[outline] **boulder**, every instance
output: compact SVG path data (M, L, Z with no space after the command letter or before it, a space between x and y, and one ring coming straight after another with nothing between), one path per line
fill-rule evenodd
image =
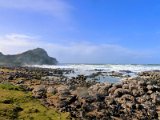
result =
M56 88L55 88L51 86L47 88L47 93L52 94L53 94L53 95L57 93L57 92Z
M32 90L33 96L36 98L40 98L38 99L42 98L45 98L46 96L46 90L45 86L41 85L34 87L33 92Z

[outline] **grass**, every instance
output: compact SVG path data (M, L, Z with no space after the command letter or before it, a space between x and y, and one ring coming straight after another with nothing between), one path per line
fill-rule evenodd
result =
M15 86L9 83L5 83L7 84L0 84L0 89L8 90L12 90L21 91L24 90L18 86Z
M54 109L50 109L45 107L36 99L32 98L32 96L30 92L27 92L23 91L23 89L19 87L11 85L12 84L0 84L0 120L68 120L69 118L69 114L67 113L60 113L58 112Z

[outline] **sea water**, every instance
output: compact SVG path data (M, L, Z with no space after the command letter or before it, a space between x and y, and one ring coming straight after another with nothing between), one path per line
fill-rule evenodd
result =
M57 69L61 69L72 70L75 72L68 74L66 74L66 76L71 77L76 77L78 75L83 75L88 76L94 73L96 73L100 71L103 72L113 72L111 71L120 72L132 76L134 76L139 72L147 71L160 70L160 65L146 65L148 64L142 65L133 65L127 64L129 65L113 64L61 64L57 65L34 65L34 67L46 68ZM106 76L97 76L99 77L95 79L99 79L102 82L117 82L121 80L118 78L105 75Z

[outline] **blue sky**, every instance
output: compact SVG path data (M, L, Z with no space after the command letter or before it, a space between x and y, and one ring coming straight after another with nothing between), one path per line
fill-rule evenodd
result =
M160 63L160 18L160 0L87 0L0 0L0 50L5 54L13 54L22 52L26 50L41 47L47 50L50 56L56 57L61 63L120 63L126 64L141 63L151 63L156 64Z

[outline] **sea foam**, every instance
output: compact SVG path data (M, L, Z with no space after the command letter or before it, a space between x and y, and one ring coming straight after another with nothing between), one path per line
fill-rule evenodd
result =
M73 74L79 75L77 74L89 75L98 71L107 72L115 71L116 72L126 71L130 71L134 73L136 73L146 71L156 70L160 70L160 65L118 65L108 64L96 65L80 64L65 64L61 65L34 65L33 67L47 68L56 69L70 69L74 70L75 73Z

